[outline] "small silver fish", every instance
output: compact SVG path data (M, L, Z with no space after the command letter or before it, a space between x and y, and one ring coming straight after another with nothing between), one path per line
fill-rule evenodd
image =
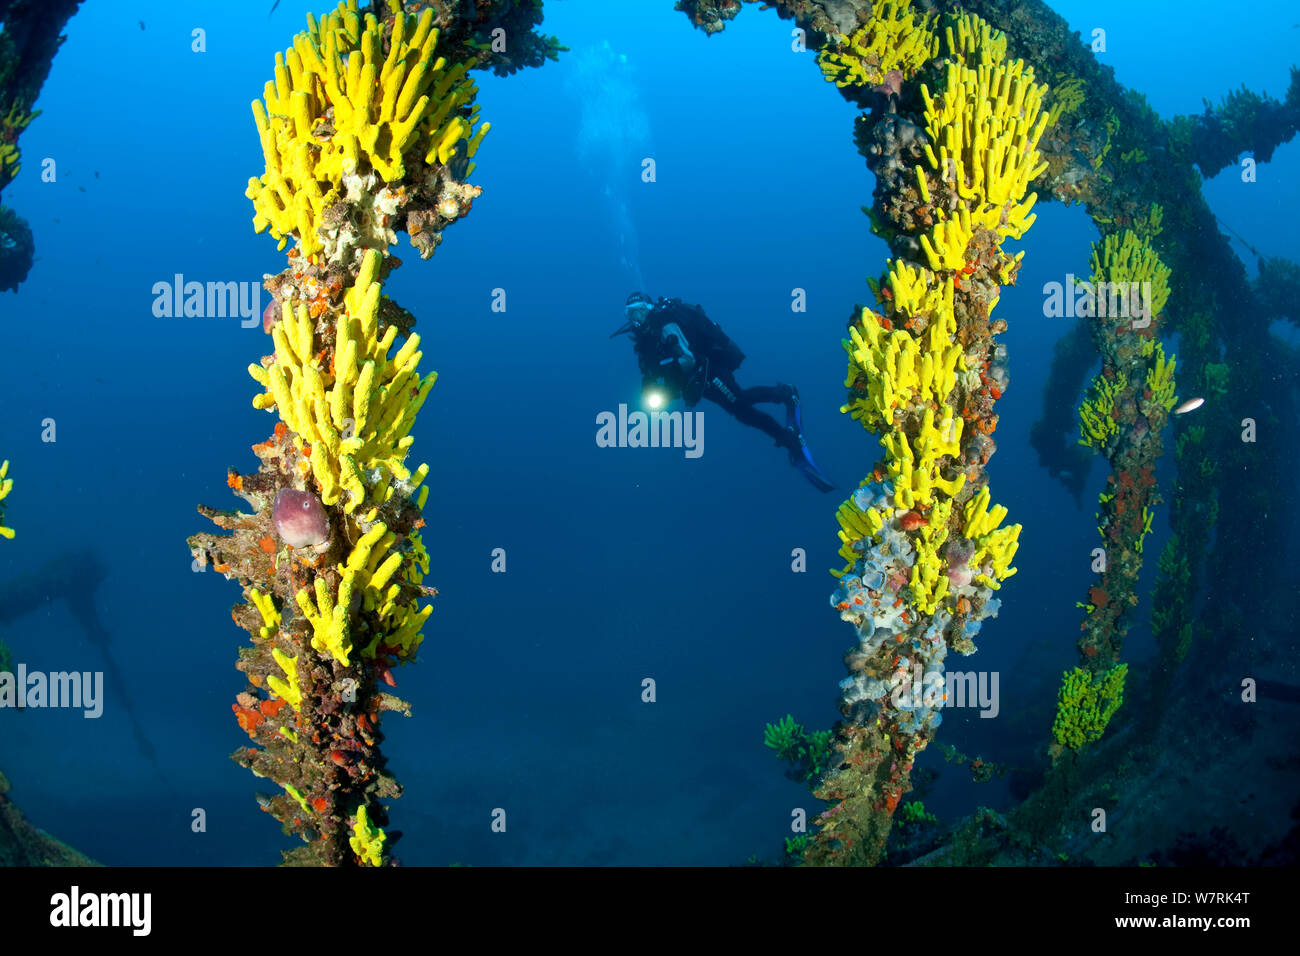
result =
M1177 415L1182 415L1195 410L1204 404L1204 397L1196 397L1188 400L1184 402L1175 409L1172 414Z

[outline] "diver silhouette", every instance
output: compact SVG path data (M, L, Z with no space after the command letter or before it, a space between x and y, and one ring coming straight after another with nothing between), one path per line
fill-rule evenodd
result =
M798 391L793 385L781 384L741 388L733 375L746 355L699 306L687 304L676 298L653 300L643 292L632 292L625 305L625 323L609 337L630 334L643 378L643 395L650 408L659 408L680 396L689 408L706 398L727 411L741 423L761 430L788 452L791 464L800 470L815 487L826 493L835 487L816 465L804 439ZM785 405L785 425L754 406L764 403Z

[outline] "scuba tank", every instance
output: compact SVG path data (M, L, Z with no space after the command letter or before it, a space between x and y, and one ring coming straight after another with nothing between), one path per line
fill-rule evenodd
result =
M728 372L735 372L747 356L714 320L709 317L700 306L683 302L678 298L660 300L660 307L671 309L679 313L677 318L678 324L682 325L698 352L704 353L713 369Z

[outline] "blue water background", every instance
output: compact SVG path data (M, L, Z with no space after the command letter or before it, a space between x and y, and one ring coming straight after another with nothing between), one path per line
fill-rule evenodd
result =
M790 23L748 5L720 37L700 34L665 0L551 0L543 29L573 49L557 62L507 78L478 75L483 117L493 122L473 179L485 192L428 263L403 243L392 250L406 262L385 290L418 317L425 365L440 377L416 427L413 460L430 462L427 539L438 596L418 665L396 672L416 717L385 721L390 766L407 788L391 812L407 864L728 864L777 854L794 807L819 808L762 745L762 725L790 711L809 727L830 726L850 630L827 606L836 549L835 497L816 494L766 438L706 406L705 455L692 461L675 449L598 449L595 415L637 401L638 379L628 340L608 338L634 285L702 304L746 350L742 385L792 381L801 389L808 439L822 466L847 494L878 456L875 441L843 415L843 325L886 256L862 214L873 183L850 138L855 111L823 80L811 54L790 51ZM263 166L249 107L311 3L262 1L148 6L90 2L74 19L23 141L23 170L4 197L36 230L39 260L19 292L0 294L5 381L0 446L17 483L7 511L19 538L0 544L0 585L79 547L93 548L110 570L95 603L166 779L140 754L117 698L98 721L73 712L0 712L0 763L31 820L107 864L265 864L290 845L252 798L268 786L226 758L246 740L229 708L244 679L232 666L244 635L229 619L239 588L214 573L192 573L185 536L210 529L194 505L238 506L224 483L227 465L248 472L275 419L249 404L257 389L244 369L270 348L263 332L232 319L155 318L151 288L159 280L253 281L284 266L271 238L253 234L244 186ZM1012 370L991 468L993 494L1026 529L999 619L986 623L979 654L958 665L1001 672L1001 714L994 721L949 711L939 739L994 760L1029 766L1046 737L1058 673L1072 662L1103 469L1095 467L1082 509L1039 468L1027 441L1061 321L1042 318L1042 284L1085 271L1094 230L1081 209L1040 202L1019 284L1001 297ZM1078 3L1057 5L1079 30L1107 29L1107 61L1164 116L1193 112L1241 84L1282 97L1300 37L1291 3L1263 3L1226 14L1218 4ZM1205 186L1218 215L1264 252L1300 260L1300 146L1292 141L1247 185L1230 169ZM102 670L104 658L58 600L0 633L29 669ZM927 805L944 818L1010 800L1003 781L977 788L932 749L920 763L942 772ZM1151 653L1149 630L1139 622L1129 646L1135 659ZM69 565L50 593L78 587L78 567ZM1167 533L1163 510L1146 554L1156 554ZM190 52L192 28L206 29L207 53ZM492 549L506 549L507 573L490 572ZM42 158L57 161L57 182L40 182ZM806 549L808 573L791 572L793 549ZM790 311L793 289L807 290L807 313ZM506 809L507 833L489 829L494 808ZM640 181L645 156L656 159L657 182ZM656 681L657 703L641 702L642 679ZM40 441L44 418L56 420L57 442ZM506 290L507 312L491 311L494 289ZM206 811L206 832L192 832L194 808Z

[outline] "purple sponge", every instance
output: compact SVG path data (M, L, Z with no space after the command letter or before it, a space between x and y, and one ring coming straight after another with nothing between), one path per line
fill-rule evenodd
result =
M330 535L328 519L319 500L313 493L283 487L278 493L274 502L272 517L276 532L288 546L299 548L328 543Z

